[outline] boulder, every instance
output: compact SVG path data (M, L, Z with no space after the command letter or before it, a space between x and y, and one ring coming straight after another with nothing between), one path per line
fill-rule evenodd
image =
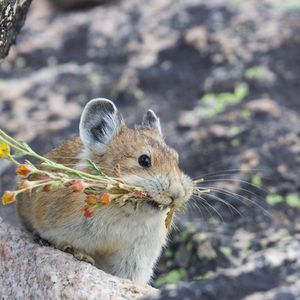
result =
M0 218L0 293L1 299L106 299L136 299L156 292L157 291L149 286L139 286L128 280L118 278L110 275L87 263L76 260L72 255L65 253L51 247L46 247L35 243L32 236L7 224Z

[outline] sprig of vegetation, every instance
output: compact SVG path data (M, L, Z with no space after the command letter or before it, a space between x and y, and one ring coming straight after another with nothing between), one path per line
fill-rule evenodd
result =
M120 171L116 167L116 177L107 176L94 162L88 160L86 161L93 173L89 173L68 167L62 164L53 161L36 153L29 145L24 142L15 140L0 129L0 157L8 160L17 165L17 176L21 179L16 191L7 191L2 195L2 204L8 204L16 201L17 195L28 192L29 193L38 191L47 192L57 189L64 188L68 188L75 192L85 193L84 207L82 207L83 215L88 218L92 217L95 210L103 206L112 203L117 203L121 206L129 202L134 203L136 208L142 201L152 200L147 192L141 187L129 185L123 182L120 177ZM170 229L175 212L185 211L185 206L176 204L178 205L170 205L165 222L166 227ZM40 161L40 165L36 166L28 160L22 163L17 160L23 157L31 157ZM202 190L196 186L204 180L195 180L194 194L198 195L208 190Z

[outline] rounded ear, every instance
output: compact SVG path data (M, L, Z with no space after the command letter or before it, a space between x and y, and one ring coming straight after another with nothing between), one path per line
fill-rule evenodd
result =
M86 147L90 148L95 148L99 151L103 152L107 143L119 132L120 127L124 124L123 119L113 102L107 99L102 98L98 98L89 101L86 105L82 113L79 127L80 137Z
M162 135L161 125L160 124L160 120L154 112L150 109L146 113L143 118L142 127L147 128L155 129L160 133L158 134Z

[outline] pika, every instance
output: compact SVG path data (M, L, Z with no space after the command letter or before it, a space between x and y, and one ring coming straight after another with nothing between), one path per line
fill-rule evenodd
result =
M137 207L130 203L121 207L117 204L112 203L97 210L91 218L84 218L81 209L84 203L85 193L73 193L67 188L45 192L41 191L30 194L21 194L17 201L17 210L21 221L27 230L38 235L60 249L72 253L76 258L93 263L96 267L116 276L129 279L140 284L145 284L150 281L155 264L167 239L168 231L165 226L165 221L169 205L187 202L192 195L193 185L192 180L182 172L178 164L178 153L173 149L167 146L163 138L159 119L153 111L149 110L144 116L142 124L134 129L130 129L126 126L123 118L113 102L102 98L90 100L82 112L79 128L79 136L66 141L62 145L48 153L46 157L60 163L73 166L84 170L88 169L86 161L90 159L109 176L114 176L114 168L118 164L120 172L121 179L128 184L143 187L147 193L151 196L151 200L143 202Z

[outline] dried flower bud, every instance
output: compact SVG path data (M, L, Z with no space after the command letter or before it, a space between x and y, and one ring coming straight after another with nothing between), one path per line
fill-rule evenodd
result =
M31 173L32 171L31 167L27 164L23 164L19 165L16 171L19 176L24 178L28 177Z
M15 192L7 191L3 194L2 199L2 203L4 204L8 204L12 203L16 201L16 194Z
M9 145L3 142L0 142L0 158L5 158L9 157L10 153L10 149Z
M43 186L43 190L44 192L48 192L51 191L52 187L52 185L51 184L47 184Z
M86 187L86 185L83 180L79 179L74 179L70 181L70 186L74 192L83 192Z
M146 193L141 191L136 191L135 193L135 197L138 198L142 198L146 196Z
M109 193L108 192L104 192L100 194L99 197L99 202L102 204L106 205L110 204L112 200Z
M89 207L85 207L84 209L83 207L83 213L84 217L89 218L93 216L93 212L92 211L87 208Z
M31 186L29 181L27 180L23 180L18 184L17 188L18 186L18 189L29 191L31 190L30 186Z
M90 194L85 198L85 202L89 205L94 205L98 203L98 197L97 197L94 195Z

